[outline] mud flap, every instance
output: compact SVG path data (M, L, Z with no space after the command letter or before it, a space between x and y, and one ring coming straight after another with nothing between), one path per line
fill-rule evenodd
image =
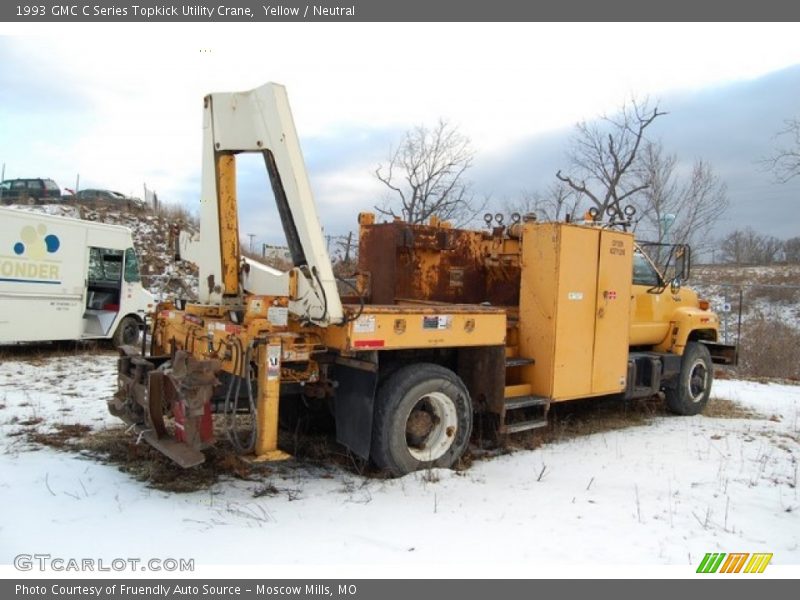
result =
M372 434L373 407L378 378L377 365L360 361L347 361L347 364L338 362L334 366L334 378L338 383L334 402L337 440L361 458L369 458Z

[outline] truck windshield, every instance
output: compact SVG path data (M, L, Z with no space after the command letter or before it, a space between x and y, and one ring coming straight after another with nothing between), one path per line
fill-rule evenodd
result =
M138 258L133 248L128 248L125 252L125 260L124 277L125 281L129 283L140 282L141 280L139 268Z
M94 281L117 282L121 280L122 271L123 251L119 250L91 247L90 251L89 270L89 280Z

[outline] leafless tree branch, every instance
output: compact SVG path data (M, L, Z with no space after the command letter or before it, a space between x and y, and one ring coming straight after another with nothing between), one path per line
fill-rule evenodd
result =
M651 109L647 100L643 101L633 100L623 106L617 115L603 118L596 122L582 122L577 125L571 149L568 156L573 174L564 175L560 169L555 177L571 187L576 193L589 199L603 215L611 207L621 213L623 200L634 200L636 195L648 188L648 184L635 176L639 167L637 161L642 143L646 141L645 132L657 118L666 114L656 106Z
M469 139L456 128L443 119L432 128L418 126L407 132L399 146L392 152L386 166L379 165L374 174L392 192L385 206L375 207L379 213L387 216L400 217L411 223L423 223L433 216L452 221L459 225L471 220L479 210L471 184L466 178L466 173L472 165L475 154ZM392 205L399 205L399 214Z
M800 119L787 119L784 124L784 128L779 131L775 137L781 140L781 144L777 146L771 155L760 161L761 165L767 170L772 172L776 180L780 183L785 183L792 179L800 174Z

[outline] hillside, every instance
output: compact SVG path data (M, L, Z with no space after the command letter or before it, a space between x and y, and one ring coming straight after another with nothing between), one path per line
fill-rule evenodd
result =
M197 268L189 263L175 260L170 231L171 227L183 223L193 224L193 219L182 209L167 206L155 212L145 207L125 207L118 210L110 207L90 207L70 202L66 203L39 205L11 205L10 208L40 212L53 215L124 226L131 229L136 250L140 260L143 285L161 300L176 296L192 300L197 298Z
M689 285L711 302L711 307L721 315L722 333L727 342L740 344L740 362L738 373L743 376L800 379L800 289L800 264L780 264L759 266L715 265L706 265L694 267ZM741 308L741 332L739 325L740 304Z

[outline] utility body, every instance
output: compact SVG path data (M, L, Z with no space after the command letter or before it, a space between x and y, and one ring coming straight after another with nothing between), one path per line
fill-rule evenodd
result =
M145 316L153 311L156 305L154 297L142 287L137 257L130 230L122 227L10 208L0 208L0 344L65 340L110 339L117 345L137 343Z
M154 316L151 353L142 357L134 347L123 347L119 371L119 391L109 409L133 425L148 442L187 468L204 460L203 452L223 431L240 451L263 461L287 456L278 447L278 423L314 406L333 413L338 441L392 474L456 464L469 444L475 414L482 414L498 437L546 425L552 403L614 394L629 398L663 393L673 412L696 415L708 402L714 362L733 364L736 349L718 343L719 318L683 284L690 267L690 251L685 245L658 248L674 276L667 280L628 232L590 218L584 223L542 223L515 215L508 227L489 216L487 231L456 229L434 218L429 224L377 223L370 212L359 215L359 271L347 294L340 292L325 245L284 87L271 83L246 93L209 94L205 99L200 236L181 233L178 253L200 266L200 302L163 304ZM284 273L243 257L240 251L234 160L241 151L262 154L294 266Z

